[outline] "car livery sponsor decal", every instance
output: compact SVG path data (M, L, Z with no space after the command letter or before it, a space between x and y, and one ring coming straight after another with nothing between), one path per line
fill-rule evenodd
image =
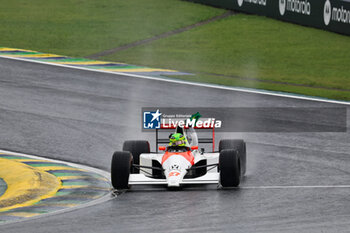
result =
M170 177L175 176L179 176L180 174L180 173L176 171L171 171L173 172L170 172L168 176Z

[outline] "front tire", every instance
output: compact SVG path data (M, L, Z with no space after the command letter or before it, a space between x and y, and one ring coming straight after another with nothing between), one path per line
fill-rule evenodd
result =
M124 152L116 152L113 154L111 168L111 178L113 187L118 190L128 189L129 187L128 182L129 184L130 169L132 165L132 160L133 160L132 156L130 152L126 152L122 151Z
M240 167L240 160L237 151L232 149L225 149L220 152L219 159L220 179L220 183L224 188L227 187L238 187L240 183L241 174Z
M246 171L246 162L247 158L246 151L246 143L243 141L245 140L235 139L223 139L225 140L220 140L219 145L219 151L221 152L222 150L229 149L237 150L238 151L238 155L240 159L241 169L242 175L245 175Z
M148 141L142 140L128 140L130 141L125 141L123 145L123 151L127 151L131 153L133 157L133 163L137 165L140 165L140 154L145 153L150 153L150 146ZM131 171L132 174L139 173L140 173L139 169L135 168L132 168Z

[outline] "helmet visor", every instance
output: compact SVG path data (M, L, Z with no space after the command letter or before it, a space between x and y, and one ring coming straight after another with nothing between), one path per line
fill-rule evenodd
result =
M183 144L185 144L185 141L183 140L178 141L174 142L176 146Z

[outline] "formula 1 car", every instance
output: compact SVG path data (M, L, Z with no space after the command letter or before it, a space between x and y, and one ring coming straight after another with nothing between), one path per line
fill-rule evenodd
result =
M159 143L168 143L169 139L158 139L158 130L157 133L156 142L157 152L150 152L150 145L148 141L125 141L123 147L123 151L118 151L113 154L111 169L111 174L112 184L115 189L120 190L129 189L130 185L158 184L165 185L170 188L175 187L179 187L188 184L217 184L223 187L238 187L240 183L241 177L246 173L246 143L242 140L236 140L228 139L219 141L219 151L214 151L214 133L212 138L197 139L197 134L193 128L186 129L178 126L175 129L175 133L182 133L187 139L190 145L185 147L173 146L158 146ZM198 150L198 143L213 143L213 152L207 152L202 148ZM159 153L158 149L164 152Z

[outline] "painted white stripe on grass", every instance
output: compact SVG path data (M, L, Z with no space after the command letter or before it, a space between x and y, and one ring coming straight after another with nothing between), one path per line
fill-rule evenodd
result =
M105 195L97 199L79 205L74 207L69 207L64 209L51 212L42 214L36 216L25 218L19 220L7 221L0 223L0 225L4 225L21 222L29 221L31 220L54 215L68 212L100 204L115 198L116 196L117 195L112 195L112 188L110 192L109 192ZM104 177L110 181L110 173L99 169L83 165L70 162L62 161L59 160L46 158L38 156L31 155L20 153L3 150L0 150L0 154L5 154L25 157L33 159L44 160L68 165L77 168L86 170L90 172L98 174Z
M311 97L300 95L284 93L270 91L262 90L247 88L231 87L227 86L213 84L199 83L187 81L171 79L169 78L164 78L154 77L142 75L119 72L106 71L102 70L98 70L84 67L80 67L64 64L58 64L47 62L27 59L15 57L1 56L0 57L8 59L23 61L42 64L62 67L82 70L102 73L113 74L130 77L167 82L194 86L227 90L241 92L259 94L273 96L305 100L330 103L346 105L350 105L350 102L346 101L333 100L314 97Z

